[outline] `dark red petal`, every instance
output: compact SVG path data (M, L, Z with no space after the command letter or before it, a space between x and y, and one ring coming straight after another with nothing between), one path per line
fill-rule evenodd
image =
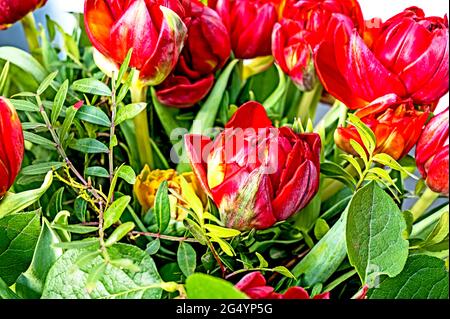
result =
M308 293L304 288L300 287L290 287L283 295L283 299L310 299L310 297Z

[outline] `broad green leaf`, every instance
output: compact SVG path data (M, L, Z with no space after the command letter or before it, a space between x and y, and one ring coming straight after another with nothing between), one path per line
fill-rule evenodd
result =
M246 295L233 286L233 284L225 280L219 278L204 274L200 273L195 273L187 278L186 283L186 287L187 295L189 299L249 299Z
M98 166L94 166L92 167L88 167L85 172L87 174L85 175L100 177L105 178L109 178L109 173L105 168Z
M65 163L61 162L46 162L44 163L39 163L24 167L21 172L24 175L40 175L45 174L50 171L53 170L57 170L65 165Z
M40 84L37 90L37 95L42 95L47 89L51 84L58 74L58 71L55 71L47 76Z
M421 245L423 247L429 246L437 244L441 242L446 238L448 237L449 233L449 212L444 212L441 216L439 220L436 224L433 229Z
M299 213L294 216L295 224L294 222L295 227L299 229L305 233L309 232L313 227L318 217L319 217L321 204L320 196L316 195L306 207L302 209Z
M109 208L105 211L104 216L104 229L107 229L120 220L120 218L131 200L131 196L122 196L113 202Z
M109 151L108 147L106 145L99 141L95 139L89 138L82 138L84 139L73 140L69 145L69 147L75 150L79 151L83 153L93 154L100 153L108 153Z
M196 260L197 256L195 251L190 244L184 242L180 242L177 252L177 261L180 268L183 273L186 277L188 277L194 273L196 268Z
M169 224L170 220L170 203L168 193L168 181L163 181L158 188L155 198L154 210L154 214L158 228L159 232L162 233L166 230Z
M117 113L115 121L116 125L118 125L127 120L133 119L135 117L145 109L147 105L146 103L135 103L120 107L119 106Z
M7 215L23 211L26 208L30 206L40 199L41 197L47 190L51 185L53 181L53 176L51 171L47 173L47 174L40 188L19 193L15 194L11 193L7 193L4 198L0 202L0 219Z
M223 227L215 225L209 224L205 224L204 227L207 230L212 234L217 237L222 238L229 238L237 236L241 234L241 232L237 230Z
M63 84L60 87L55 97L53 106L51 114L51 122L54 126L57 121L60 115L66 99L68 91L69 84L69 80L65 80Z
M408 250L409 242L403 237L406 229L406 223L399 208L388 194L379 187L375 182L371 182L358 191L354 196L350 204L347 218L346 235L347 249L350 262L356 269L360 277L362 282L372 285L377 276L385 274L393 278L402 271L408 256Z
M86 79L81 79L74 82L71 86L73 90L84 93L96 95L101 96L111 96L112 93L110 88L104 83L96 79L92 78L84 78Z
M107 239L105 243L107 247L111 246L119 241L134 229L135 225L133 222L125 222L117 227L113 232Z
M158 237L147 244L146 249L147 250L145 250L147 254L152 255L156 254L159 250L161 246L160 244L160 240Z
M63 253L62 249L53 247L52 245L60 242L60 239L56 233L52 229L48 221L44 218L38 241L36 246L31 264L27 271L21 274L16 283L16 291L22 298L31 299L35 299L40 298L42 292L46 277L50 268Z
M5 46L0 48L0 59L2 59L10 62L34 77L36 81L41 82L45 79L47 73L44 67L33 57L28 53L20 49L13 47Z
M107 265L103 275L96 284L94 288L90 291L86 289L89 273L100 264L105 262L99 255L89 263L79 268L72 267L77 259L88 250L70 250L63 255L52 267L49 272L42 297L46 299L110 299L159 299L162 293L161 287L161 280L156 267L151 257L140 249L134 246L123 244L116 244L108 248L108 253L111 259L130 259L134 264L139 266L140 270L135 272L126 269L122 269L110 264Z
M303 286L312 286L318 283L324 283L332 276L344 260L346 256L345 228L348 208L346 208L339 219L326 234L311 250L294 268L291 273L298 278L303 274L302 282Z
M314 236L315 236L317 240L319 240L325 236L326 234L330 229L329 225L327 223L324 219L319 218L316 222L314 228Z
M34 250L39 237L40 227L39 215L35 213L14 213L0 219L0 276L6 283L9 287L13 284L22 272L26 271L32 259Z
M83 105L78 111L76 117L77 118L83 121L93 124L99 125L105 127L109 127L111 126L111 122L108 116L98 107L91 106L87 105Z
M44 148L50 150L56 150L56 143L48 139L36 134L29 132L25 131L24 133L23 131L24 138L25 140L30 142L36 145L42 146Z
M40 111L38 106L33 103L26 100L13 99L9 99L10 102L12 103L16 110L20 111L29 112L38 112Z
M449 299L449 275L443 260L429 256L419 255L409 257L403 270L398 276L391 278L387 276L383 276L375 288L368 291L368 299Z

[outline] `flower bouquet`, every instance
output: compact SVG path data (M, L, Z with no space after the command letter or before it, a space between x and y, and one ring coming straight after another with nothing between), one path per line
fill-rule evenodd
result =
M0 30L21 20L28 45L28 52L11 46L0 46L0 298L176 299L403 299L448 298L449 214L449 111L445 101L438 102L449 90L449 36L447 16L428 16L418 7L405 8L388 19L365 19L357 0L84 0L84 14L72 14L78 23L70 33L48 15L44 26L36 24L32 11L46 4L46 0L0 0Z

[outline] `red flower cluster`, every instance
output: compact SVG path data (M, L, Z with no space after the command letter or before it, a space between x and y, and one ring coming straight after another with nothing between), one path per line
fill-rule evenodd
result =
M240 107L227 124L225 130L212 141L207 137L199 135L185 135L185 142L188 155L195 174L203 187L219 207L222 219L228 227L243 230L255 228L262 229L272 226L275 222L285 220L307 205L316 193L319 185L321 140L318 134L296 134L289 127L274 128L263 106L256 102L248 102Z
M0 199L12 185L18 173L19 173L24 155L24 141L21 123L17 114L12 104L6 99L0 96Z
M330 299L330 294L327 292L317 295L311 298L307 291L301 287L291 287L283 294L274 292L274 288L267 285L264 276L259 272L253 272L244 276L235 286L237 288L246 294L249 298L254 299Z

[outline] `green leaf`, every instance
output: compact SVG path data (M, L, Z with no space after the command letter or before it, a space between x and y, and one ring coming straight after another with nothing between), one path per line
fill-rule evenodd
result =
M277 266L273 268L272 271L277 272L288 278L296 279L295 277L286 267L282 266Z
M65 163L61 162L47 162L45 163L39 163L24 167L21 172L24 175L40 175L45 174L50 171L53 170L57 170L65 165Z
M59 133L59 136L62 143L65 144L68 138L69 132L76 115L78 111L79 110L74 107L76 106L72 106L66 109L66 115Z
M27 271L21 274L16 283L16 291L22 298L31 299L35 299L40 298L42 292L46 277L50 268L63 253L62 249L53 247L52 245L60 242L58 235L52 229L47 220L43 217L43 222L38 241L36 246L31 264Z
M10 67L10 63L8 60L3 67L1 72L0 73L0 95L2 95L3 90L4 92L5 85L7 80Z
M193 134L203 134L205 129L208 129L213 127L221 102L224 92L227 86L228 81L233 70L238 61L233 59L223 71L219 77L214 87L209 95L207 99L197 114L190 131Z
M348 113L348 118L350 123L355 126L360 136L365 148L366 148L369 154L373 153L376 147L376 137L372 130L363 123L359 117L351 113Z
M23 131L24 138L25 140L30 142L36 145L39 145L46 149L51 150L56 150L56 143L48 139L33 133L25 131L24 133Z
M356 183L356 182L353 176L349 173L341 166L333 162L324 162L320 164L320 172L326 176L327 177L341 180L347 185L351 188L353 188Z
M376 277L382 274L394 277L402 271L408 256L408 249L409 243L403 236L406 229L406 223L399 208L388 194L379 187L375 182L371 182L359 190L354 196L350 204L347 220L346 235L347 249L350 262L356 269L363 283L367 283L371 286Z
M106 145L99 141L95 139L89 138L82 138L84 139L80 139L72 141L69 145L69 147L75 150L79 151L83 153L93 154L102 153L108 153L109 151L108 147Z
M421 245L423 247L434 245L439 243L443 241L444 239L448 237L449 233L449 212L444 212L441 216L439 220L434 227L430 233Z
M84 78L86 79L81 79L74 82L71 86L73 90L84 93L96 95L101 96L111 96L112 93L110 88L104 83L96 79L92 78Z
M33 103L26 100L10 99L9 101L11 102L17 111L32 112L38 112L40 111L38 106Z
M53 226L59 226L62 228L69 226L69 224L70 212L64 210L62 211L58 211L51 224L51 226L55 229L57 234L61 240L62 241L66 242L70 242L71 240L71 236L70 232L64 229L58 229ZM63 186L58 192L62 194L64 192L65 188ZM62 207L62 202L61 205Z
M116 244L108 248L108 253L112 260L121 259L130 259L135 265L139 265L140 270L136 272L125 269L121 269L111 264L107 265L103 275L96 284L94 289L90 291L86 289L89 273L100 264L104 264L104 260L99 256L86 265L79 268L72 267L77 259L88 250L69 250L53 265L48 274L42 298L47 299L63 298L64 299L160 299L162 292L160 288L161 280L156 267L151 257L140 249L134 246L123 244Z
M107 247L111 246L119 241L128 234L128 233L134 229L135 225L133 222L125 222L116 228L106 241L105 244Z
M126 57L122 63L121 67L120 67L115 86L118 87L122 81L124 76L127 71L129 67L130 62L132 57L133 48L130 48L126 56Z
M389 155L384 153L380 153L373 156L373 160L378 163L384 165L393 169L401 172L417 180L419 179L413 174L404 168L393 158Z
M209 233L208 235L211 239L214 242L218 243L220 247L226 255L227 255L231 257L235 256L235 253L233 247L226 241L221 238L218 237L213 235L214 234Z
M126 165L122 165L117 172L118 177L122 178L125 181L129 184L134 185L136 181L136 174L131 166Z
M56 71L50 74L42 81L37 90L37 95L42 95L47 89L51 84L58 74L58 71Z
M93 247L99 248L99 239L97 238L88 238L86 239L77 241L65 242L58 243L53 245L53 246L57 248L61 248L67 250L75 250Z
M423 255L409 257L403 270L399 275L394 278L390 278L386 276L383 277L375 288L368 291L368 299L449 299L449 275L445 266L445 262L437 258Z
M225 280L208 275L200 273L196 273L188 277L186 281L186 287L187 295L189 299L249 299L244 293L240 291L236 288L229 282Z
M20 299L8 286L3 280L0 276L0 299Z
M191 209L195 212L196 216L200 219L203 219L203 204L200 199L196 194L194 190L192 185L190 184L180 175L180 185L182 190L183 198Z
M63 230L71 233L80 234L88 234L93 232L98 231L98 227L93 226L75 225L61 225L55 224L51 227L58 230Z
M51 121L52 125L55 125L60 115L66 99L68 91L69 84L69 80L65 80L63 84L60 87L55 97L53 106L51 114Z
M188 229L191 234L200 244L205 245L206 245L207 239L204 234L204 233L198 224L193 221L194 220L189 219L185 219L183 223L186 228Z
M43 183L40 188L19 193L15 194L11 193L7 193L4 198L0 202L0 219L9 214L20 212L26 208L30 206L40 199L41 196L45 193L52 183L53 179L52 171L49 171L46 176Z
M319 240L325 236L326 234L330 229L329 225L327 223L324 219L319 218L316 222L314 228L314 236L315 236L317 240Z
M6 283L9 287L13 284L22 272L26 271L33 257L33 252L39 237L40 227L39 215L35 213L14 213L0 219L0 276Z
M109 173L105 168L98 166L94 166L92 167L88 167L85 172L86 175L99 177L104 178L109 178Z
M78 111L76 117L81 120L89 123L99 125L105 127L109 127L111 126L111 122L107 115L99 108L94 106L84 105Z
M127 120L133 119L135 117L145 109L147 105L146 103L133 103L128 105L120 107L118 109L115 121L116 125L118 125Z
M175 130L181 127L176 119L174 114L174 110L171 109L161 104L157 98L155 89L151 87L151 92L152 100L155 110L166 133L169 138L172 138L171 135ZM171 140L172 144L175 144L179 142L179 140Z
M287 87L286 77L282 69L276 64L275 63L276 69L277 67L279 82L278 80L278 85L276 88L268 98L262 103L263 105L266 109L269 114L274 113L278 115L278 116L282 116L277 108L277 106L280 102L285 94Z
M213 235L220 238L229 238L237 236L241 234L241 232L237 230L223 227L215 225L209 224L205 224L204 227L207 230Z
M196 268L196 260L197 256L195 251L190 244L184 242L180 242L177 252L177 261L180 268L183 273L186 277L188 277L194 273Z
M156 254L159 250L161 246L160 244L160 240L158 237L147 244L146 249L147 250L145 250L147 254L152 255Z
M131 196L122 196L113 202L109 208L105 211L104 216L104 229L107 229L120 220L120 218L131 200Z
M168 183L165 179L158 188L155 198L154 210L154 214L158 228L159 232L162 233L166 230L169 224L170 220L170 203L168 193Z
M15 65L27 73L31 74L37 82L43 82L47 74L47 73L44 67L30 54L24 51L14 47L5 46L0 48L0 59L6 60Z
M339 219L326 234L294 268L292 271L293 275L298 278L303 274L302 283L305 286L312 286L318 283L323 283L329 279L335 272L344 260L346 256L345 228L348 208L346 208Z
M255 253L258 259L259 263L259 268L266 268L268 267L268 263L262 255L257 252Z
M366 151L359 143L352 139L350 139L350 144L353 149L354 150L355 150L358 155L362 158L366 166L368 163L368 158L366 152Z
M105 272L107 264L105 263L100 263L94 267L90 271L87 280L86 286L86 290L90 293L96 288L97 284L97 283L103 276Z

